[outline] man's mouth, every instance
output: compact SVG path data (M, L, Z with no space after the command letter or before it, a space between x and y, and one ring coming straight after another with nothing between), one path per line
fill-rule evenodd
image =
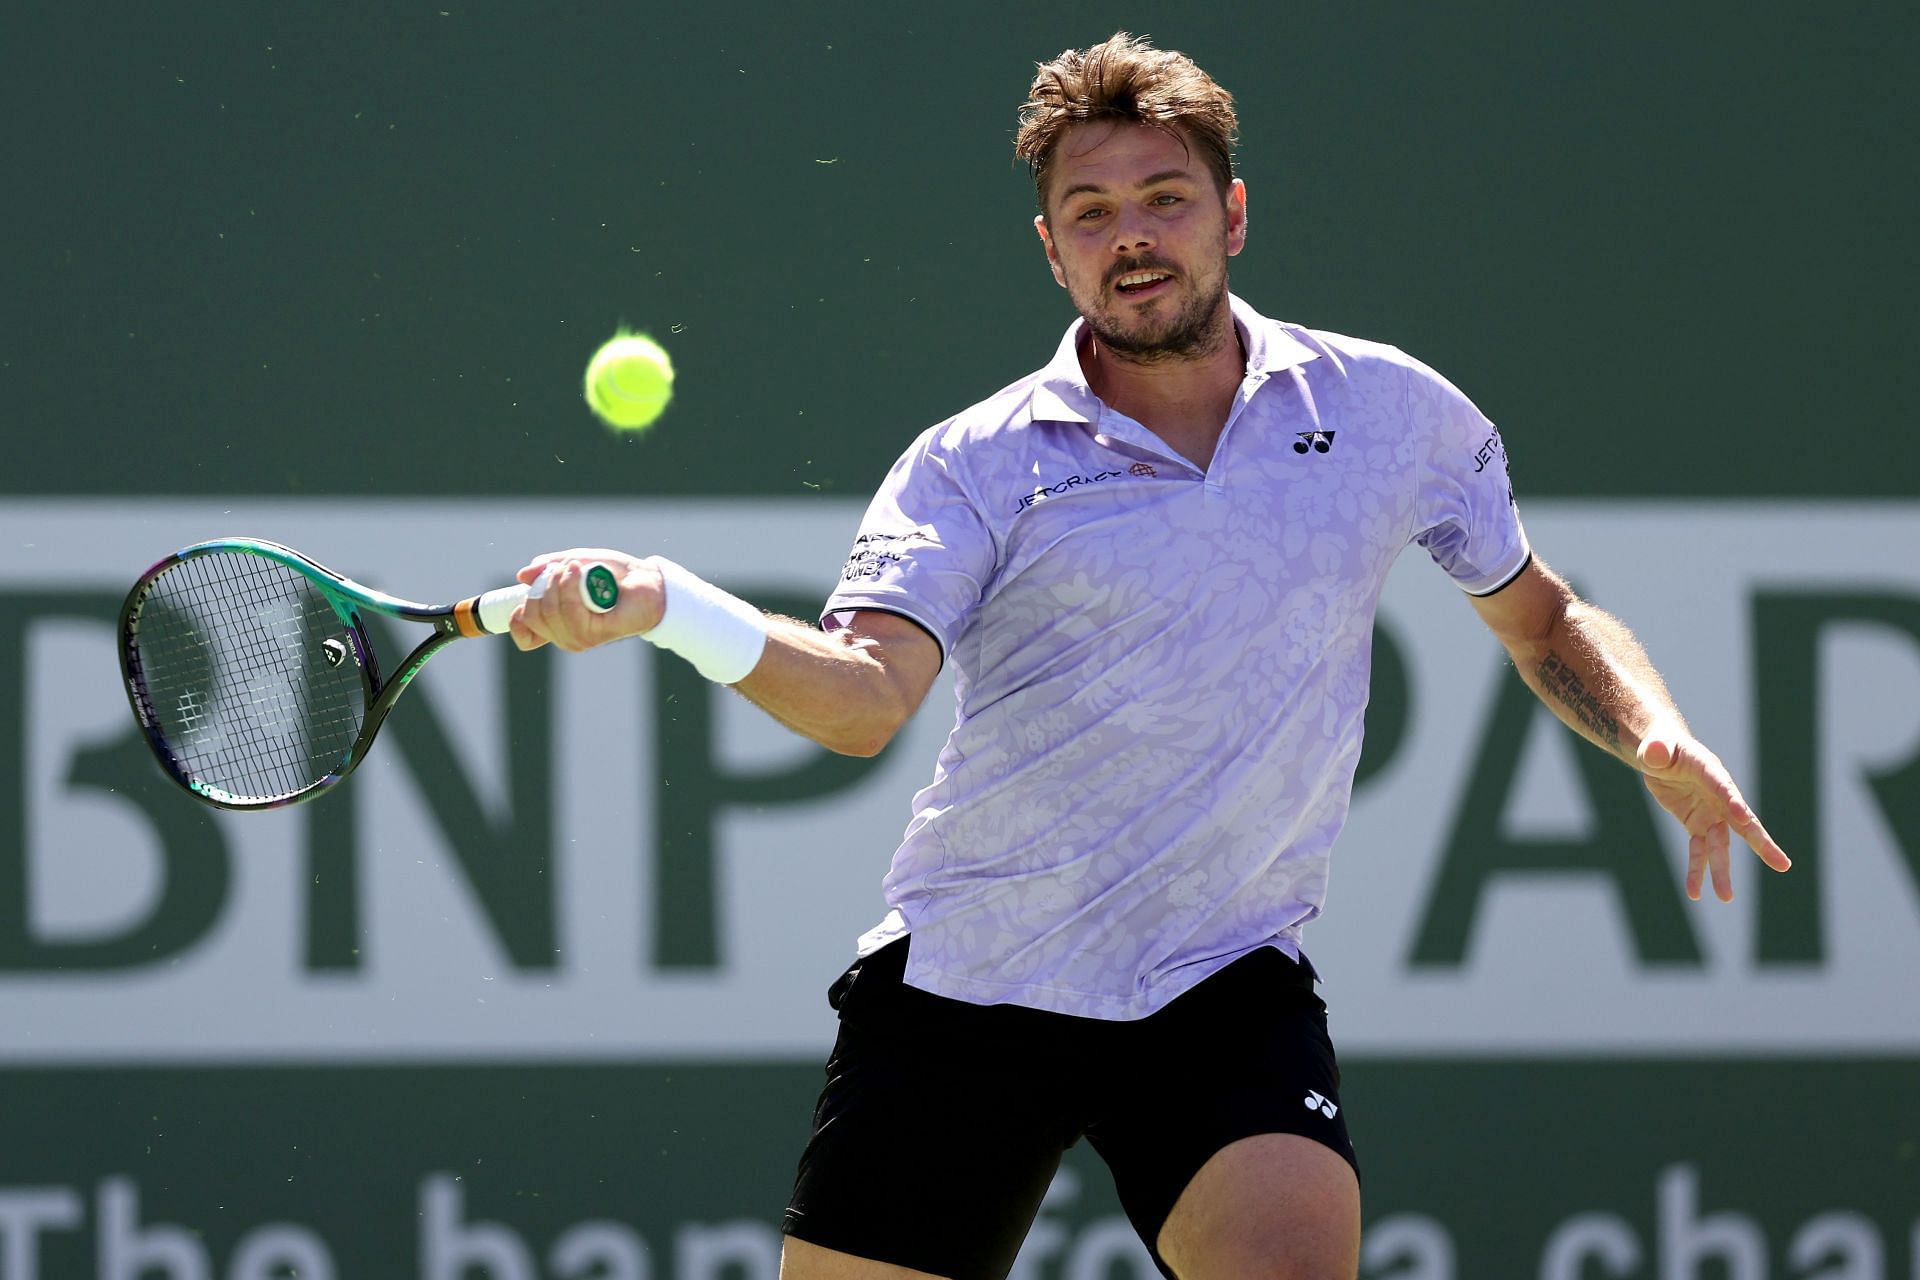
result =
M1116 291L1125 296L1136 297L1154 291L1172 278L1169 273L1156 270L1145 270L1128 273L1122 276L1115 282Z

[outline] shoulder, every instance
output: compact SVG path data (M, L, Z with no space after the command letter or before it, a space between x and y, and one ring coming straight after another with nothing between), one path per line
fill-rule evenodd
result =
M1432 372L1398 346L1383 342L1276 320L1275 326L1289 338L1318 357L1309 364L1310 371L1344 379L1378 377L1402 378L1409 373Z
M882 491L898 495L917 494L924 498L958 495L975 506L981 505L981 495L1021 481L1032 468L1031 456L1056 425L1035 416L1036 393L1043 387L1044 370L1023 377L957 413L920 431L905 447L891 467Z
M1276 322L1289 338L1316 356L1299 368L1309 385L1338 382L1372 397L1395 397L1416 420L1436 410L1448 411L1469 404L1465 395L1443 374L1397 345L1308 327Z
M1044 432L1050 423L1036 412L1036 401L1044 398L1044 370L1026 375L946 419L922 430L907 450L908 456L943 460L957 466L966 461L982 466L988 459L1011 450L1016 452L1038 432Z

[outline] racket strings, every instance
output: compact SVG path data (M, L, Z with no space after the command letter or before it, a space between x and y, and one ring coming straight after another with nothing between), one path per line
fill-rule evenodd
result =
M137 616L131 666L160 737L187 779L245 799L280 799L305 791L342 767L348 760L366 710L356 642L322 593L302 574L273 560L239 552L218 552L180 560L154 580Z

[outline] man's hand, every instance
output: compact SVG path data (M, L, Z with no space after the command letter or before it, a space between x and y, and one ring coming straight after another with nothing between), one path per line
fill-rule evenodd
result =
M1651 660L1623 623L1582 600L1537 557L1511 583L1490 596L1471 598L1478 614L1511 655L1523 680L1564 723L1618 758L1631 760L1660 804L1686 828L1690 838L1686 893L1698 901L1708 871L1721 901L1733 899L1729 862L1730 835L1735 832L1775 871L1786 871L1792 864L1755 816L1721 761L1688 732Z
M517 573L518 582L533 584L551 564L555 572L542 596L528 599L513 615L510 632L516 646L524 652L551 643L568 652L577 652L651 630L664 614L664 592L660 571L637 556L604 548L576 548L539 556ZM580 594L579 579L594 564L606 565L615 575L620 591L615 608L601 615L588 609Z
M1772 839L1717 756L1698 741L1670 726L1649 731L1636 752L1636 762L1652 795L1690 833L1689 858L1685 886L1689 899L1699 900L1706 872L1710 871L1716 897L1725 902L1734 898L1729 861L1730 833L1738 833L1755 854L1772 869L1783 872L1792 866L1790 858Z

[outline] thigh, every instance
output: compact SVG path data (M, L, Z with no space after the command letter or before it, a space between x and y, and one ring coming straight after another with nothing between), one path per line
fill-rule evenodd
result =
M903 955L871 956L838 984L841 1024L784 1223L787 1236L818 1248L789 1260L796 1274L861 1275L859 1270L836 1272L831 1267L863 1259L955 1280L997 1280L1009 1270L1063 1153L1076 1136L1044 1051L1026 1042L1030 1011L968 1005L904 987L898 979Z
M1248 1140L1283 1135L1290 1142L1256 1143L1226 1162L1232 1168L1249 1151L1314 1149L1301 1166L1338 1166L1331 1184L1352 1183L1357 1207L1357 1160L1347 1129L1337 1061L1327 1029L1326 1008L1312 990L1312 970L1268 948L1240 960L1127 1032L1126 1070L1117 1075L1087 1135L1111 1168L1123 1208L1167 1275L1175 1274L1161 1251L1162 1235L1179 1205L1226 1203L1206 1192L1201 1173Z
M1297 1134L1264 1134L1239 1140L1211 1157L1181 1194L1158 1236L1155 1251L1181 1280L1352 1280L1358 1274L1361 1227L1360 1190L1354 1168L1331 1148Z

